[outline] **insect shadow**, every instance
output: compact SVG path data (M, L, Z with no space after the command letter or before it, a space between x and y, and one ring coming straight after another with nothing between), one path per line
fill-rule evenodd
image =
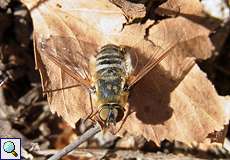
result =
M173 109L170 105L170 96L172 92L179 84L182 79L178 80L174 80L172 79L170 74L163 69L160 65L158 65L147 74L134 86L131 89L129 97L129 110L127 114L127 118L130 114L135 114L136 118L146 124L150 124L154 125L158 124L162 124L166 121L171 117L173 113ZM148 60L142 53L140 58L144 63Z
M128 118L129 114L134 113L138 119L144 123L149 124L161 124L168 120L172 116L173 112L173 108L169 106L170 100L170 95L172 91L176 88L180 81L173 81L169 73L166 73L164 69L158 65L154 68L139 81L136 85L131 87L129 99L129 105L127 113L124 119L124 122ZM137 67L137 71L147 63L149 59L143 55L146 55L139 50L138 58L141 65ZM49 77L46 73L45 67L41 65L37 67L39 68L43 74L44 79L50 81ZM37 55L37 61L41 61L40 55ZM135 54L131 52L132 56Z

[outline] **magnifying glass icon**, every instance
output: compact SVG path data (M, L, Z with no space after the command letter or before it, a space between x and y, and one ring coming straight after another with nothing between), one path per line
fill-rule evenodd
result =
M3 148L5 152L13 154L13 156L17 157L18 155L15 151L15 146L13 142L9 141L8 141L3 144Z

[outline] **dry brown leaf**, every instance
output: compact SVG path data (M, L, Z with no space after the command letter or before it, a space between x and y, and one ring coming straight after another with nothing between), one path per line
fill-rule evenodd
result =
M157 10L157 13L164 15L184 15L198 17L202 17L204 16L203 11L202 5L199 0L168 0L168 1L159 6Z
M128 128L131 133L142 134L148 139L153 139L159 144L163 139L176 140L184 142L191 142L195 141L199 142L203 142L208 133L212 132L214 127L216 131L222 129L223 119L223 111L218 97L213 86L207 79L205 74L195 65L178 86L173 86L174 82L163 75L159 75L158 73L154 73L143 79L136 87L133 92L133 97L131 97L131 104L135 104L134 113L132 113L124 124L123 129ZM148 81L148 87L143 87L146 85L142 85ZM157 84L160 90L157 90ZM159 84L163 85L159 87Z
M50 45L62 45L69 49L74 49L81 51L80 45L87 56L93 55L93 50L106 43L113 43L132 47L139 57L140 64L139 68L145 63L156 45L165 48L169 42L177 44L170 52L168 57L164 60L135 86L131 92L129 109L132 113L127 118L119 134L121 135L125 130L137 135L142 135L158 144L164 139L169 139L178 140L189 144L194 141L202 142L210 132L222 130L225 118L222 104L213 86L207 79L205 75L194 63L194 58L200 58L205 59L209 57L213 48L208 36L209 30L187 19L181 17L165 19L156 24L152 21L148 21L144 24L123 25L127 22L120 9L105 0L97 0L61 1L47 0L31 10L34 27L35 37L36 62L42 78L43 88L45 90L60 88L76 84L76 81L47 59L41 52L38 47L39 43L43 38L47 38L51 35L66 36L71 37L73 41L66 39L61 39L59 43ZM88 94L81 86L56 92L48 93L48 100L51 105L52 112L56 112L60 115L73 127L80 118L86 118L91 111ZM78 60L72 51L68 55L63 52L58 55ZM30 1L25 1L26 5L31 6ZM149 40L143 40L145 36ZM121 123L117 124L118 129Z
M207 18L207 14L204 11L203 6L199 0L168 0L157 8L155 11L158 14L164 16L170 16L172 17L181 16L191 20L202 25L211 30L215 30L217 28L221 25L221 21L214 19Z
M146 14L146 8L145 4L139 3L134 3L130 1L122 0L110 0L111 2L120 7L126 16L128 20L128 21L132 21L134 19L139 18L143 18Z

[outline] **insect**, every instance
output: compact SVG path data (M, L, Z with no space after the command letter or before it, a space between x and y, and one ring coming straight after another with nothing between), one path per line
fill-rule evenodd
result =
M128 98L130 90L134 85L167 56L170 49L174 47L176 43L170 43L163 49L159 47L156 47L145 65L135 74L136 66L138 64L133 64L134 59L133 59L129 49L125 46L121 46L113 44L107 44L99 48L99 49L94 55L89 58L86 53L82 53L73 47L78 45L73 38L54 36L51 35L49 38L43 39L38 44L38 49L51 61L61 68L66 73L72 77L89 91L91 107L97 107L97 111L88 115L91 117L97 115L100 122L106 127L113 126L124 118L125 106L128 105ZM64 48L63 42L73 43L71 48ZM68 58L69 54L75 54L75 60Z

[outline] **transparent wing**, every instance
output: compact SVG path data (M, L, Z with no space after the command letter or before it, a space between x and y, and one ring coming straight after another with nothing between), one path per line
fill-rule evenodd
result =
M129 38L129 41L134 41L131 39L135 39L136 43L129 48L138 48L143 47L144 52L148 54L147 61L142 57L143 53L134 54L139 56L133 59L136 59L141 62L137 62L137 64L133 65L137 67L136 72L138 69L138 72L131 76L129 80L129 87L133 86L135 84L142 78L159 63L166 57L171 49L175 46L178 41L174 42L164 43L164 46L157 46L153 44L146 43L146 41L142 38L141 37L139 41L134 38ZM77 17L58 8L58 12L64 17L60 20L66 22L63 25L68 21L76 19L78 20L78 25L75 25L71 24L75 27L70 26L67 28L72 31L71 32L75 33L75 35L78 39L82 41L87 38L85 36L80 33L93 33L88 35L93 35L95 36L89 38L90 40L95 42L96 40L91 40L97 36L98 40L100 36L98 36L100 32L93 26L85 23L85 21L80 19ZM60 67L67 72L67 73L71 71L71 74L69 73L73 78L73 74L77 75L78 78L74 78L86 85L89 83L84 81L89 78L88 73L83 73L88 70L89 66L85 64L81 64L85 62L80 61L75 65L70 67L70 64L75 64L69 59L67 59L63 56L60 57L56 56L52 56L55 54L49 54L48 57L55 63L60 66L64 61L65 67ZM136 32L132 32L132 30L130 31L125 32L127 38L128 36L133 37L133 34L134 36ZM87 11L81 10L76 10L76 12L83 12L85 13ZM85 67L79 69L79 64L80 64ZM108 42L110 41L109 38L110 37L102 36L107 39L108 37ZM65 48L69 49L71 47L62 47ZM90 56L85 56L84 60L85 59ZM80 51L78 54L83 55ZM163 39L166 38L164 34ZM78 28L75 26L81 26ZM139 45L143 43L143 46ZM61 48L58 45L57 48ZM77 60L81 59L83 58L77 58L79 59ZM81 32L78 31L80 30ZM58 62L59 59L59 64ZM141 65L138 64L140 63ZM143 66L141 67L138 66Z
M84 43L76 43L79 42L75 39L70 37L56 36L50 36L50 37L46 39L42 38L41 41L36 44L37 47L40 54L45 55L48 59L54 63L59 67L66 73L72 77L76 80L82 85L88 88L92 87L91 86L91 77L89 69L89 57L90 55L86 51L82 49L81 45L84 45Z
M143 52L148 53L149 56L148 56L146 61L145 58L141 57L134 58L136 59L136 63L140 63L139 64L135 64L136 68L135 66L134 74L130 77L128 84L129 82L129 88L133 86L135 84L141 79L158 64L167 56L172 48L175 47L178 42L179 41L174 42L169 42L165 44L164 43L164 48L163 48L159 46L154 46L154 44L143 45L148 43L145 42L144 41L140 52ZM137 62L137 60L139 61L141 62ZM138 70L138 72L135 71Z

